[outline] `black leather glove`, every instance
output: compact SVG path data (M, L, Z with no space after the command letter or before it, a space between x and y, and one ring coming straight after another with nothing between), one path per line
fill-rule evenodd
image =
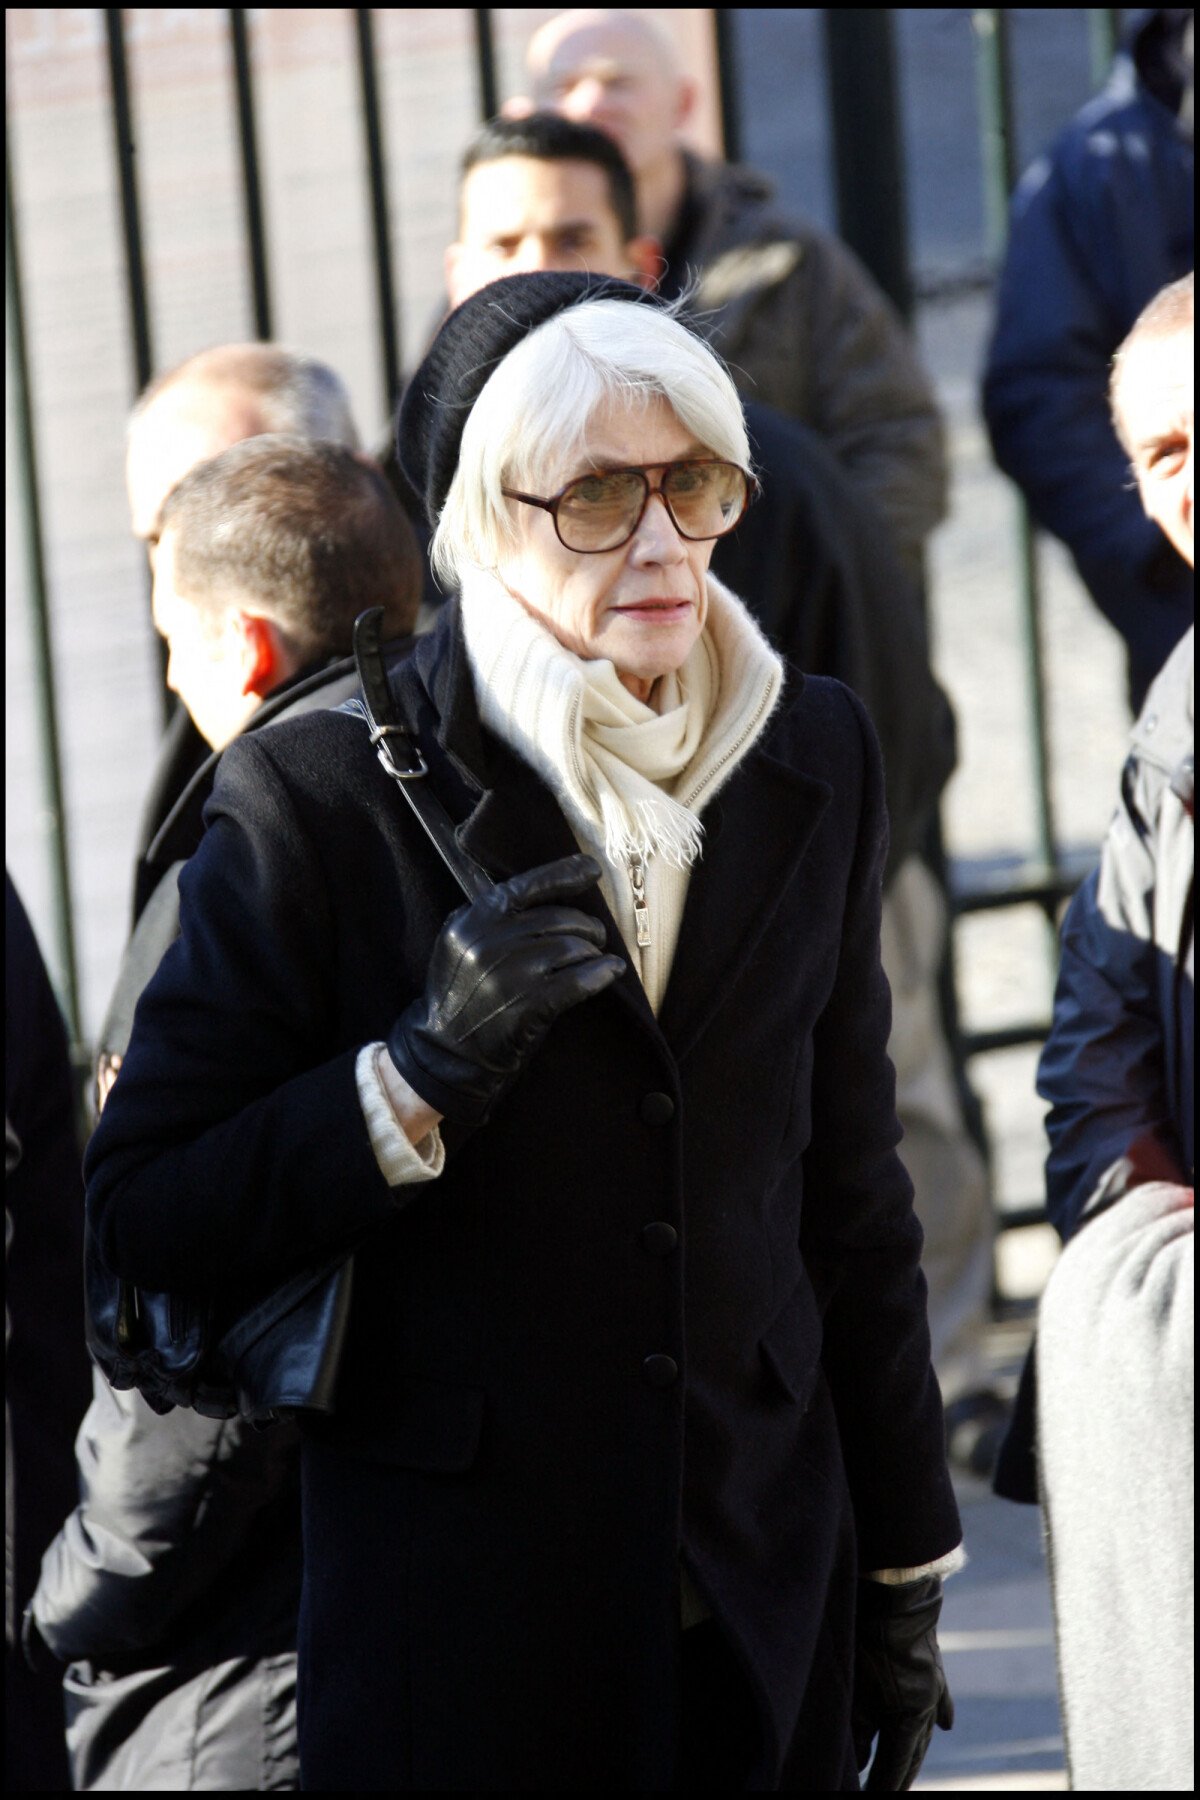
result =
M865 1791L905 1791L913 1785L924 1759L935 1721L940 1728L950 1730L954 1716L935 1633L942 1602L942 1581L936 1575L898 1586L865 1579L859 1581L852 1732L859 1771L867 1765L876 1733L879 1740Z
M434 946L424 996L404 1010L386 1044L395 1066L418 1095L450 1121L474 1127L485 1122L496 1100L510 1086L560 1014L610 985L626 968L622 959L604 953L606 938L603 922L563 903L597 882L601 869L592 857L577 855L517 875L448 917Z

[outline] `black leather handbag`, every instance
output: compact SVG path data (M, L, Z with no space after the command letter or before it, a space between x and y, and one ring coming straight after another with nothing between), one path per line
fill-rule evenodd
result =
M113 1388L137 1388L154 1411L164 1413L179 1405L216 1419L240 1416L261 1426L300 1412L329 1414L335 1409L337 1380L352 1302L355 1252L341 1251L273 1288L259 1301L226 1315L213 1303L148 1292L115 1277L99 1259L89 1227L85 1234L85 1322L89 1351ZM424 780L428 772L423 756L400 718L387 676L382 649L382 608L362 613L355 624L354 646L363 697L340 708L364 718L385 771L392 777L469 901L489 887L491 878L458 847L451 820Z
M354 1255L341 1253L279 1285L255 1305L226 1321L213 1304L144 1290L113 1276L99 1259L89 1230L85 1235L85 1315L87 1343L93 1358L114 1389L137 1388L153 1411L162 1414L179 1405L213 1418L241 1417L264 1425L302 1410L329 1414L334 1408L337 1375L348 1322L353 1286Z

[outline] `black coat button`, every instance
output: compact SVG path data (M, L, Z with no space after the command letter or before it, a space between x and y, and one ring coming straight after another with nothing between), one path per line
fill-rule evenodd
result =
M664 1221L655 1221L647 1224L642 1228L641 1237L643 1247L648 1254L659 1257L668 1255L675 1250L678 1240L677 1230L669 1223Z
M664 1354L652 1354L645 1359L642 1366L645 1378L652 1387L662 1389L670 1387L678 1377L678 1365L672 1357Z
M668 1124L675 1116L675 1104L670 1095L660 1092L650 1092L643 1097L639 1106L639 1115L644 1123L654 1126L662 1126Z

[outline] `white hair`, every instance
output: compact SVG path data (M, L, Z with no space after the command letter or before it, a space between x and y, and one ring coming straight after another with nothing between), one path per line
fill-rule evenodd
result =
M715 353L664 306L609 298L568 306L529 333L498 365L479 394L464 427L457 466L430 548L435 573L450 586L458 586L467 566L494 569L504 548L516 542L514 506L501 492L507 485L547 495L568 478L588 449L588 434L598 409L606 402L619 399L635 409L658 395L666 400L682 426L715 455L750 471L749 445L740 400L729 373Z

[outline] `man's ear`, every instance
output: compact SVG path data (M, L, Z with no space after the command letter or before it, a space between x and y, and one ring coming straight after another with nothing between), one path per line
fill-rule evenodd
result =
M693 78L685 76L679 79L676 95L674 125L678 132L689 122L695 112L699 96L699 85Z
M295 660L273 621L263 616L243 611L234 616L242 651L242 696L253 694L261 698L268 694L294 672Z
M640 235L627 241L625 251L632 268L631 279L638 285L651 292L655 290L666 267L659 238L649 235Z

